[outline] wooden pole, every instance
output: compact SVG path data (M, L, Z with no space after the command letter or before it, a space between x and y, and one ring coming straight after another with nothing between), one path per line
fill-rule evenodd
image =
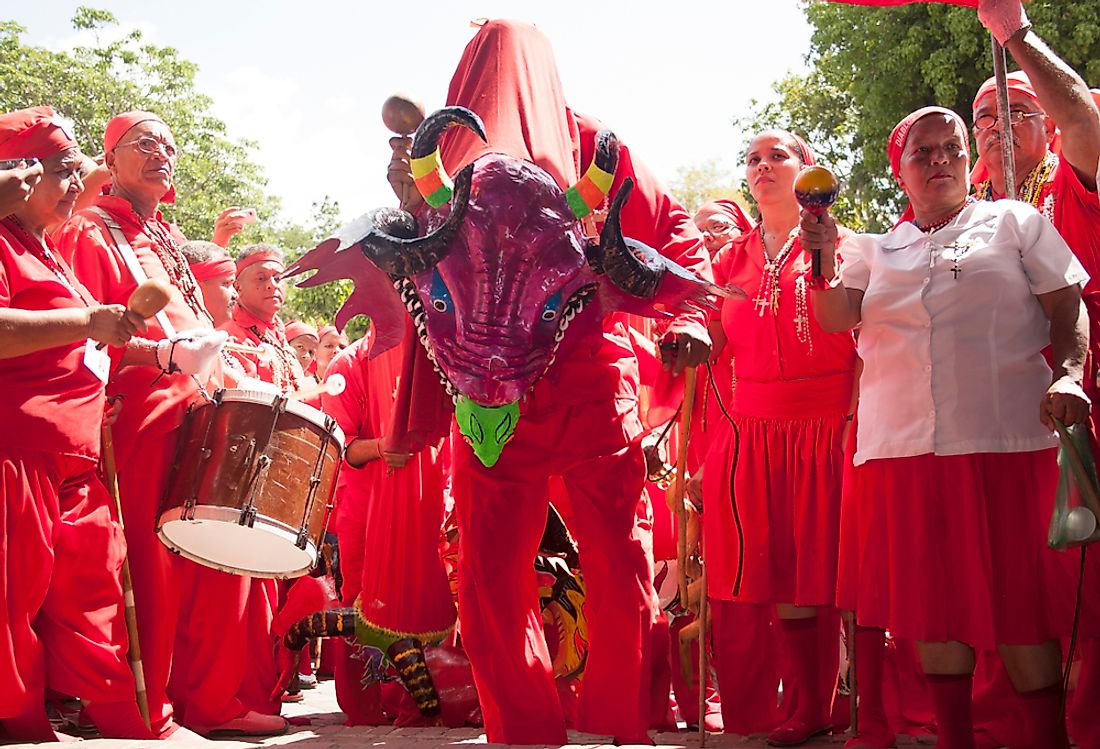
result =
M996 39L991 36L994 73L996 84L996 90L998 117L998 126L1001 136L1003 172L1005 183L1005 197L1009 199L1016 199L1016 182L1012 128L1009 121L1010 107L1007 83L1007 62L1005 49Z
M124 611L129 641L128 658L135 681L137 705L146 727L151 730L150 714L140 648L135 602L128 558L124 556L121 573L121 579L125 605ZM111 426L102 426L102 452L106 486L114 498L119 526L124 532L124 523L117 478L117 468L114 451Z
M702 568L701 581L702 590L700 595L699 614L698 667L699 683L698 706L698 726L700 747L705 747L707 734L705 724L708 665L707 656L707 617L708 613L707 588L707 568L703 560L702 549L702 541L700 537L700 564Z
M684 506L685 480L687 465L687 453L690 440L692 417L694 407L696 383L696 368L692 367L685 370L685 391L681 409L679 429L679 446L673 496L674 503L673 510L677 519L678 563L678 587L681 604L686 610L688 603L687 580L687 512Z

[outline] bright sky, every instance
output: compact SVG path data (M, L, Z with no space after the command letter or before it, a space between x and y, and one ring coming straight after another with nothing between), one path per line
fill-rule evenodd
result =
M666 182L675 178L677 168L715 159L738 170L740 138L731 121L747 111L750 100L770 98L770 85L791 70L803 70L810 34L798 0L679 0L659 4L645 0L425 0L406 2L311 0L140 2L134 0L84 0L84 4L114 12L125 31L138 26L152 43L174 47L199 66L198 89L213 97L215 113L228 123L231 135L259 142L256 159L266 167L270 192L282 197L287 218L306 220L312 203L327 195L339 201L345 219L395 201L384 176L390 152L379 109L388 95L403 90L422 100L430 111L443 105L447 86L462 49L474 32L468 21L478 17L511 17L535 23L553 43L566 97L572 107L599 117ZM25 42L57 49L79 42L69 22L80 1L41 0L17 5L1 15L29 28Z

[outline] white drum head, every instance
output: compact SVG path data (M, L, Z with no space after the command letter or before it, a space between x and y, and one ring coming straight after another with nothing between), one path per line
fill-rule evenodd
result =
M259 515L251 528L239 524L240 512L234 508L200 505L195 507L194 520L182 520L182 508L173 508L160 515L158 536L171 551L200 564L228 573L266 578L285 579L299 577L309 572L317 561L317 549L311 540L303 551L296 544L298 531Z

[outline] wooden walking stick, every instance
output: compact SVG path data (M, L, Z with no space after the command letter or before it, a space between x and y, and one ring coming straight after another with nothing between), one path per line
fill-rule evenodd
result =
M1006 69L1007 65L1006 53L1004 47L991 35L994 75L996 83L996 89L998 120L998 129L1000 130L1003 171L1005 184L1005 199L1016 199L1016 185L1014 153L1011 124L1009 120L1010 114L1010 108Z
M698 726L700 747L705 747L707 734L705 722L708 661L707 660L707 616L708 612L707 589L707 569L703 559L703 547L702 540L700 536L699 547L699 560L702 571L701 576L701 584L702 588L699 605L699 640L698 663L699 683L698 706Z
M687 452L690 439L696 384L696 369L692 367L685 370L685 390L681 409L679 429L679 445L671 509L674 513L677 520L677 535L678 591L682 606L686 608L688 604L687 578L687 513L684 504Z
M146 727L151 730L150 714L140 648L135 602L128 558L124 556L121 573L125 608L125 618L129 640L128 658L135 680L137 705ZM114 500L119 526L124 531L124 524L122 508L118 486L116 465L111 427L104 425L102 429L102 452L106 485Z

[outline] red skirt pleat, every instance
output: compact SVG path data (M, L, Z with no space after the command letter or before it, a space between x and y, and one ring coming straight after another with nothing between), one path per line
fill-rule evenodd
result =
M713 445L704 472L704 540L707 551L708 591L713 598L756 603L790 603L809 606L833 605L835 594L843 453L841 443L846 422L842 411L834 415L809 418L762 418L734 414L740 437L739 450L731 429L725 429L726 439ZM730 476L736 452L735 503L744 533L744 564L740 596L733 597L739 546L730 494Z
M845 546L837 597L841 606L856 609L860 625L887 628L897 637L920 641L960 641L985 650L999 644L1035 644L1068 634L1071 623L1076 556L1047 549L1046 535L1059 473L1053 449L1036 452L945 456L926 455L870 461L850 470L846 491Z

